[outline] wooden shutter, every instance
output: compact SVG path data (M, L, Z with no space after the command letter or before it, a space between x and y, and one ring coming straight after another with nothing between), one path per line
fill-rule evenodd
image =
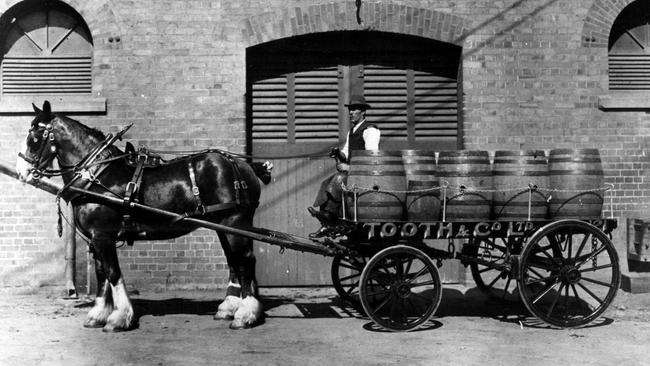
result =
M412 68L403 68L372 65L366 65L364 69L364 94L372 108L367 111L368 120L378 125L382 134L382 146L387 145L391 148L411 149L418 145L425 145L434 142L439 146L443 144L448 148L455 148L457 144L459 126L458 121L458 92L456 79L445 76L437 75L434 70L428 71L416 70Z
M415 141L423 141L435 139L446 142L453 145L457 143L459 126L458 91L458 85L456 79L442 76L438 76L430 72L413 71L413 98Z
M650 4L640 1L631 4L620 14L612 27L609 44L609 90L650 90Z
M90 94L92 90L92 43L87 27L81 18L71 10L62 7L50 8L50 3L45 2L40 9L34 9L16 16L16 20L10 25L3 41L4 54L0 71L2 72L2 95L61 94Z
M92 89L92 62L91 57L4 57L2 64L2 83L4 95L36 94L90 94Z
M295 142L299 143L317 140L322 142L327 141L335 144L338 139L339 114L338 105L339 94L338 81L338 69L335 65L331 67L322 68L294 73L294 94Z
M302 65L296 65L285 60L271 60L262 70L258 70L259 76L249 87L251 110L251 136L257 152L285 155L291 152L313 151L337 143L339 134L339 71L337 66L321 67L310 69Z

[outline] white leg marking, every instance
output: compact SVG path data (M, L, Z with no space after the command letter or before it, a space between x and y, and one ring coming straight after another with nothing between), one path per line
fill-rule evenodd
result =
M235 313L241 305L242 299L236 296L228 295L224 300L218 307L218 310L214 317L216 319L221 319L230 320L234 318Z
M115 286L111 285L111 290L113 298L114 310L107 319L107 323L103 330L107 331L117 331L130 329L132 325L133 315L133 308L127 293L125 284L122 278L120 278Z
M233 322L231 324L231 328L237 329L246 328L254 325L261 319L262 313L262 308L261 304L254 296L248 296L242 300L240 306L235 313Z
M111 297L108 295L108 291L105 291L103 296L98 297L95 299L93 308L88 312L86 320L84 324L85 327L100 327L105 325L109 316L113 311L113 306ZM108 284L104 285L107 286Z

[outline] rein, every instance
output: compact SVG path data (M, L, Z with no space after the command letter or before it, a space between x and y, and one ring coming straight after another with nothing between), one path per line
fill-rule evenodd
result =
M215 148L206 148L208 149L194 150L161 150L149 149L150 152L158 154L177 155L189 155L215 152L224 153L239 158L258 160L285 160L299 158L310 158L327 157L331 148L317 152L306 154L301 154L281 156L263 156L237 153Z

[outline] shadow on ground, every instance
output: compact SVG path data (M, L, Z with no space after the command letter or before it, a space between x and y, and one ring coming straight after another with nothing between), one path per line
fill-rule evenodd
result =
M432 320L417 330L419 331L436 329L444 326L444 319L451 317L467 317L490 318L507 323L518 324L522 327L539 328L552 328L531 315L521 301L509 301L490 298L474 287L464 291L454 288L444 288L441 303ZM265 310L266 318L293 318L332 319L353 318L369 320L360 304L354 304L343 300L329 292L321 290L300 289L277 290L264 291L261 297L261 301ZM161 316L178 314L197 315L214 315L221 301L218 297L205 299L194 296L167 298L160 299L159 296L137 295L132 300L137 320L146 315ZM614 320L607 318L600 318L589 324L586 328L609 325ZM363 326L365 330L381 332L385 331L371 321Z

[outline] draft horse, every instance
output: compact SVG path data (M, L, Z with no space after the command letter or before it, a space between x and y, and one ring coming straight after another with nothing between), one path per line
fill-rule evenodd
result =
M125 208L97 201L83 195L65 193L65 187L74 186L102 194L123 197L135 187L128 187L137 168L126 160L133 155L105 142L109 139L102 132L59 113L52 113L50 104L46 101L41 109L34 107L36 115L29 128L24 154L18 154L17 171L21 179L27 181L50 175L60 174L65 185L61 196L72 204L77 227L90 241L91 250L94 256L98 287L95 302L84 323L84 327L103 327L103 331L120 331L132 329L136 326L132 307L118 261L116 242L120 240L154 240L176 238L198 228L189 224L135 212L129 215L137 230L125 230ZM265 176L245 162L220 151L211 150L170 160L156 167L141 169L141 179L133 195L141 204L181 214L198 215L203 220L231 226L251 226L260 195L260 182ZM230 327L236 329L246 328L256 324L262 315L255 275L255 260L251 239L235 235L217 232L229 266L229 283L225 299L218 307L214 318L232 320ZM224 208L213 210L198 210L197 201L208 206ZM52 169L52 161L57 159L59 167L58 171Z

